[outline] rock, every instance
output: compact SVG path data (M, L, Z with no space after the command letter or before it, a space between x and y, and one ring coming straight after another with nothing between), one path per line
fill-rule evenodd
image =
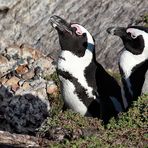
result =
M6 103L9 99L9 98L13 96L13 93L7 88L3 85L1 85L0 88L0 96L1 96L3 101L0 103L0 110L1 108L2 103L3 104L8 104Z
M2 77L7 74L11 72L10 70L14 71L13 70L14 65L15 67L16 62L14 61L9 61L9 62L1 64L0 65L0 77Z
M52 94L56 95L56 86L50 83L50 89L49 86L49 82L43 79L43 72L47 70L48 74L54 71L50 71L52 66L52 60L48 57L43 56L43 54L39 54L39 52L30 47L29 48L25 46L23 48L21 45L21 51L19 55L19 47L17 52L14 47L9 47L0 54L0 71L2 74L0 80L0 114L3 114L0 117L1 121L0 128L2 130L6 130L10 132L22 133L29 134L35 134L36 130L40 127L49 114L50 108L50 104L47 92L47 82L48 84L48 90Z
M21 48L21 54L22 58L26 59L30 57L31 59L32 57L32 53L33 49L29 48Z
M15 95L21 95L30 94L36 96L38 96L42 101L47 103L49 108L49 105L50 107L48 100L47 102L48 98L46 91L46 82L47 84L46 80L42 79L37 79L39 80L35 80L30 82L24 82L24 87L19 87L21 88L20 89L16 91ZM26 87L25 91L24 88L26 86Z
M28 68L26 64L24 65L19 65L16 70L17 74L22 74L20 75L27 73L28 72Z
M2 55L0 55L0 64L7 64L8 63L8 59Z
M54 71L55 73L55 66L52 64L53 60L51 58L47 57L42 57L40 58L33 63L33 67L38 67L39 68L40 67L43 74L43 77L45 77L52 74Z
M19 89L19 85L17 84L13 84L11 88L11 90L15 92Z
M96 0L91 1L87 0L79 1L80 0L71 1L65 0L57 1L41 0L43 1L35 0L27 0L23 1L17 0L9 0L0 1L0 7L7 8L7 13L0 15L0 49L3 50L10 45L16 44L20 45L25 42L35 49L39 49L43 52L53 55L53 57L57 57L60 47L59 48L58 38L57 34L51 26L49 22L50 15L59 15L65 19L70 22L77 22L83 25L91 32L94 37L96 41L96 46L97 60L106 68L117 69L117 58L122 47L122 43L116 38L110 36L106 33L106 29L111 26L126 26L129 24L136 24L140 23L140 16L144 15L147 11L148 5L147 0L131 0L127 1L117 0L104 0L100 1Z
M52 60L48 58L47 60L45 57L42 57L40 58L34 62L34 67L38 67L37 66L43 69L46 68L46 69L50 67L52 62Z
M51 95L57 96L58 94L58 89L57 85L54 85L56 84L52 81L49 81L47 84L47 92L50 96Z
M27 95L19 96L15 96L11 98L10 99L9 103L6 108L5 111L5 118L10 125L13 126L13 130L16 131L18 132L16 133L34 133L37 128L38 128L48 115L48 109L47 104L43 103L40 99L39 97L31 95L32 94L25 94Z
M38 66L34 69L34 71L36 76L40 77L42 74L42 68Z
M22 147L26 148L29 147L35 148L42 147L49 147L50 143L51 145L51 141L49 141L49 140L38 137L26 135L26 134L24 135L11 133L4 131L0 131L0 144L1 142L0 147L3 148L7 148Z
M46 90L47 83L44 79L40 79L28 82L27 81L22 82L21 86L19 86L20 81L23 81L18 78L14 76L13 76L3 85L0 86L0 111L4 116L3 123L0 124L0 129L6 130L10 132L25 133L34 134L41 124L42 124L49 114L50 106L47 93ZM4 124L6 126L1 126ZM8 88L11 86L11 89Z
M13 61L12 63L8 61L8 59L4 56L0 54L0 77L2 77L9 72L12 67L12 65L16 62Z
M21 52L20 47L16 46L10 46L6 48L6 54L10 56L11 57L13 57L17 55L19 58L21 55L20 56Z
M8 80L6 77L4 77L0 79L0 83L4 85Z
M23 60L22 58L18 59L14 59L10 57L10 58L8 61L6 57L7 57L7 54L5 58L5 56L1 56L2 59L0 61L1 61L0 68L0 77L2 77L12 72L14 72L14 70L18 68L18 66L27 64L27 61Z
M32 48L24 45L24 46L21 47L21 57L25 59L30 58L34 59L35 60L36 60L42 56L44 55L39 51Z
M7 81L6 82L5 84L4 82L4 86L9 87L10 87L12 91L16 92L19 88L19 84L17 83L21 80L15 76L14 76Z
M34 70L29 70L28 72L22 75L22 77L24 80L28 80L33 78L35 75Z
M1 62L2 63L4 63L0 65L0 78L4 76L4 75L8 73L9 69L9 67L5 65L7 65L7 64L3 62L7 62L6 61L2 59Z
M8 80L5 84L6 86L10 86L18 84L18 83L20 80L18 77L14 76Z
M29 89L30 89L30 85L29 82L24 82L22 86L22 89L25 91Z

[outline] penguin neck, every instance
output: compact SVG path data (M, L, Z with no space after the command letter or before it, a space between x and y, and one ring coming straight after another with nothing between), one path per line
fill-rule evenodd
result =
M64 67L67 65L61 65L61 61L63 63L67 63L69 65L69 69L73 69L77 70L75 69L79 70L79 68L83 70L90 64L93 59L93 53L88 49L86 49L84 56L80 57L79 57L70 51L64 50L62 50L60 56L58 60L58 66L60 66L60 65Z
M130 52L126 50L124 50L121 55L120 59L119 64L122 69L124 73L125 78L128 79L132 73L135 66L136 67L138 65L139 65L144 62L148 59L147 57L148 57L147 55L148 53L147 54L144 50L143 53L139 55L135 55Z
M135 55L131 53L128 51L123 51L122 55L121 55L119 63L120 71L122 76L123 90L123 96L126 100L125 106L127 107L127 106L131 105L132 101L135 100L140 96L142 89L143 84L145 79L145 75L148 68L148 59L146 59L146 57L144 53L143 53L140 55Z

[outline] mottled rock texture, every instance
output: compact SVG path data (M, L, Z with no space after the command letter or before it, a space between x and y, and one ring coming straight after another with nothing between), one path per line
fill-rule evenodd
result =
M85 26L93 35L96 41L96 48L97 58L100 63L106 68L117 69L117 60L118 54L122 47L122 43L116 38L109 36L106 32L107 28L114 25L125 26L129 24L137 24L140 16L148 12L148 4L147 0L131 0L127 1L119 0L92 0L94 1L86 0L81 1L79 0L17 0L0 0L0 49L2 50L9 45L27 43L31 45L35 48L39 49L46 53L49 53L56 57L58 52L59 47L57 34L52 28L49 22L49 17L52 15L59 15L64 18L71 22L76 22L81 24Z
M45 55L34 49L25 46L21 48L17 46L14 47L10 46L0 54L0 129L5 130L11 132L23 133L28 134L34 134L44 121L50 114L51 106L49 99L52 99L48 96L53 94L56 98L58 92L58 88L52 80L48 80L45 78L50 76L56 70L52 64L53 60L49 57L45 57Z

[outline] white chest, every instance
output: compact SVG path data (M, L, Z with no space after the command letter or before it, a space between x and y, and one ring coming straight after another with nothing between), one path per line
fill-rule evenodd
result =
M60 76L61 77L59 77L62 83L62 93L64 101L68 106L68 107L72 109L73 111L78 112L82 115L85 115L87 112L87 108L79 98L75 92L75 87L69 80L65 79L64 78Z
M86 80L85 75L84 73L87 66L91 63L92 57L92 53L90 51L86 51L85 55L82 57L78 57L71 53L72 52L67 51L63 51L61 55L62 59L59 59L58 64L58 69L62 70L63 71L67 72L73 76L73 77L77 78L78 82L79 83L84 87L88 96L92 98L96 99L93 94L92 91L93 93L93 88L91 88L88 84Z
M146 60L146 55L144 51L141 55L134 55L130 52L125 50L122 54L120 58L120 62L119 63L125 75L126 79L129 78L130 74L131 76L132 70L136 65L137 65L141 63Z

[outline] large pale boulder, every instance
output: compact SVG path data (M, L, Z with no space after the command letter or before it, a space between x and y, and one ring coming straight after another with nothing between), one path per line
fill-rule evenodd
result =
M116 25L123 26L127 26L128 24L137 23L141 15L145 14L147 12L148 4L147 0L131 0L127 1L119 0L92 0L94 1L86 0L81 1L77 0L72 1L68 0L0 0L0 49L2 50L9 45L16 44L20 45L23 43L27 43L31 45L35 48L39 49L46 53L50 53L54 57L56 57L58 52L59 47L57 34L52 28L49 22L50 15L59 15L69 21L79 23L85 26L93 35L96 41L96 48L97 58L100 63L106 68L117 69L117 60L118 54L122 47L122 43L116 38L110 36L106 33L106 29L111 26Z

